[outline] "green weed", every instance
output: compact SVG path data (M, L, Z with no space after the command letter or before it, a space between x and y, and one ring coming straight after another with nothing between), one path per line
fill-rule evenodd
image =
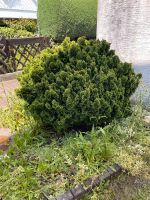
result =
M0 126L7 126L16 131L16 135L13 140L8 152L8 156L10 157L0 160L0 194L4 200L37 199L42 199L45 195L49 198L56 196L75 186L90 177L100 174L108 166L115 162L117 162L123 166L130 174L149 178L149 161L150 153L149 149L150 141L150 130L145 128L142 121L143 117L143 110L139 107L134 107L132 116L126 119L119 121L115 121L104 128L94 128L89 132L77 132L76 134L68 133L65 136L57 138L53 134L49 134L49 130L46 132L41 129L34 121L30 115L24 111L22 104L25 103L13 97L10 101L11 105L9 108L1 109L0 116ZM105 198L111 199L111 194L107 187L108 183L95 189L92 195L86 197L85 199L107 199Z

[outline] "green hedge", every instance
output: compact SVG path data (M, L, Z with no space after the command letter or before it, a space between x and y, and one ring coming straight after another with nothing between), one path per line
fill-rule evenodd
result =
M38 18L39 30L42 35L51 36L55 39L58 40L62 40L66 36L68 36L72 38L77 38L77 37L85 35L87 37L91 38L95 38L96 34L96 30L97 8L97 0L39 0L38 3Z
M69 129L79 129L84 130L91 129L93 125L98 126L103 126L111 122L112 120L128 116L131 112L130 98L138 86L139 82L141 76L135 74L131 64L126 63L122 63L112 50L110 50L110 44L105 41L86 40L83 36L76 41L70 41L67 37L60 46L53 47L52 49L46 49L31 63L27 67L26 66L20 79L20 83L21 87L17 94L27 102L27 107L35 119L42 123L45 127L49 127L53 130L60 133Z
M29 32L36 33L37 29L37 20L27 19L8 19L6 20L1 20L0 22L0 26L3 26L11 28L18 30L25 30Z
M32 33L25 30L18 30L13 28L5 27L0 27L0 37L11 38L17 38L30 37L34 35Z

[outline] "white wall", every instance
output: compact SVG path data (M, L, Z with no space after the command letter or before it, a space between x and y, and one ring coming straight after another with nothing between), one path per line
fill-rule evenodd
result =
M37 17L37 0L0 0L0 18L27 18L36 19Z
M97 37L99 39L105 39L112 43L112 48L116 50L117 54L119 54L122 59L129 62L138 63L150 63L150 0L99 0L98 18Z

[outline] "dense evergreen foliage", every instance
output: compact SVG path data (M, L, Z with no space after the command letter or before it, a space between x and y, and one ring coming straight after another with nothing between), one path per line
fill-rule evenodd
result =
M95 38L96 36L97 4L97 0L43 0L39 0L38 3L38 20L40 32L42 35L51 36L55 39L57 40L61 40L68 36L72 38L76 38L80 36L84 35L91 38Z
M20 79L21 87L17 94L27 102L27 107L31 112L35 119L42 123L46 127L50 127L53 131L62 132L69 129L90 129L93 125L98 126L103 126L109 123L114 119L125 117L131 114L130 98L137 88L141 76L135 74L131 64L121 62L113 50L110 50L110 44L105 41L86 40L84 37L80 37L76 42L66 38L62 44L51 49L46 49L30 64L24 69L22 76Z

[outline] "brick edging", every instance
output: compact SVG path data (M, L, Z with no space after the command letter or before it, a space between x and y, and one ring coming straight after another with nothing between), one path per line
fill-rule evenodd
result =
M16 72L4 74L0 74L0 82L7 81L11 80L16 79L17 76L20 75L22 71L18 71Z
M117 164L114 164L114 165L108 168L103 174L96 177L94 177L85 181L84 183L79 185L73 189L71 189L63 194L59 196L52 199L50 200L72 200L79 199L89 193L91 193L94 188L98 186L105 181L109 180L114 177L118 176L123 172L122 167Z

